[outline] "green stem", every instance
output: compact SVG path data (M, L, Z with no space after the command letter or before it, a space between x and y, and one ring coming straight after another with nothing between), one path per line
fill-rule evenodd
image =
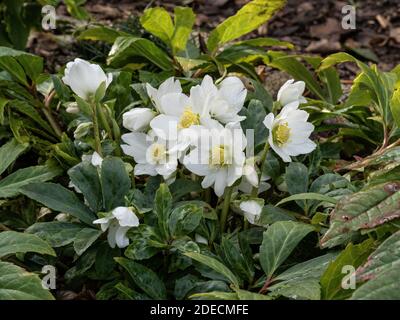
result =
M97 111L101 124L107 132L110 139L113 139L113 133L109 124L107 120L107 118L104 112L104 110L101 104L102 103L96 103Z
M261 155L260 164L260 173L258 179L258 185L257 187L253 187L251 195L253 197L257 197L258 195L258 193L261 182L262 171L264 166L264 163L266 160L267 155L270 148L270 146L268 142L266 142L263 150Z
M102 152L100 136L98 119L96 103L92 102L93 121L94 134L95 144L95 150L101 157L103 156Z
M233 189L233 187L228 187L225 192L225 194L222 211L221 210L220 222L221 232L222 234L225 230L227 218L230 207L230 202Z
M51 108L50 106L53 99L56 93L57 92L53 91L45 98L44 104L44 108L42 110L49 123L56 134L59 138L62 136L62 131L59 126L57 122L54 118L52 114Z

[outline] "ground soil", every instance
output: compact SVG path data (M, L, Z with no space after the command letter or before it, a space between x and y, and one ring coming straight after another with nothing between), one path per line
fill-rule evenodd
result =
M377 63L381 69L388 71L400 62L400 0L288 0L286 7L281 11L268 23L260 27L247 37L254 37L267 36L289 41L296 45L295 52L300 53L326 55L339 51L347 51L365 60ZM207 32L226 18L232 15L249 1L245 0L187 0L175 1L171 0L145 1L119 0L88 0L85 7L91 15L93 20L109 25L122 24L126 27L134 26L136 17L148 6L160 5L173 12L173 6L180 5L192 6L197 16L195 26L196 32ZM57 30L50 32L35 32L30 41L30 50L46 58L46 68L53 73L70 60L77 56L88 55L93 57L105 55L109 48L76 43L72 35L76 27L83 27L87 22L77 21L69 16L64 6L57 8L58 20ZM341 23L343 17L342 8L353 3L356 7L356 30L343 30ZM347 65L341 68L343 78L351 79L356 71L355 66Z

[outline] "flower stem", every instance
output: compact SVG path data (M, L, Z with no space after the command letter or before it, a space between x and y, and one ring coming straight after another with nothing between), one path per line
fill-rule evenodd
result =
M230 207L230 202L233 189L233 187L228 187L225 192L225 195L222 209L220 219L220 224L221 232L222 234L225 230L227 218Z
M113 139L113 133L109 124L107 120L107 118L104 112L104 110L100 102L96 104L97 110L97 111L101 124L107 132L110 139Z
M51 111L50 105L56 93L57 92L53 91L47 96L46 97L44 103L44 107L42 110L48 121L55 133L56 133L57 137L61 137L62 135L62 131L59 126L57 122L54 118Z
M257 197L259 189L261 183L261 179L264 163L266 160L267 155L270 148L268 141L267 141L262 152L260 162L260 172L258 180L258 185L257 187L253 187L251 195L253 197Z
M102 152L100 136L98 119L96 103L92 102L93 121L94 134L95 144L95 150L101 157L103 156Z

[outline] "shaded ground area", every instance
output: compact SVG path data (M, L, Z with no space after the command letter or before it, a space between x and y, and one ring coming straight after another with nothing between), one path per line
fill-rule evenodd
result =
M346 50L364 59L377 62L382 70L389 70L400 62L400 0L361 0L357 1L311 0L288 0L286 7L280 12L267 24L262 26L248 37L267 36L274 37L292 42L296 45L296 52L301 53L326 55L336 51ZM137 15L150 5L160 5L172 11L175 5L187 5L192 7L197 15L196 28L198 32L208 31L227 17L232 15L245 4L248 0L186 0L178 1L168 0L164 1L100 0L88 0L85 7L91 15L93 20L109 25L118 25L123 28L134 29L137 25ZM65 7L61 6L57 9L58 17L57 29L52 33L39 32L33 35L30 42L30 50L46 58L46 65L49 71L54 71L76 56L89 55L100 56L108 52L108 47L90 46L84 46L76 43L71 35L76 26L84 27L87 22L77 21L67 15ZM341 25L343 16L342 11L343 6L354 3L356 7L357 17L355 30L344 30ZM354 73L350 66L346 66L350 74Z

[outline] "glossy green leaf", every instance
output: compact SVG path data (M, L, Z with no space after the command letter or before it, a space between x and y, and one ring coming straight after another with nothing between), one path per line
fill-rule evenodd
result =
M269 20L273 15L285 5L286 1L284 0L253 0L241 8L235 15L228 18L220 24L210 33L207 44L209 51L213 52L220 46L228 42L238 38L252 31Z
M330 215L330 227L321 240L322 247L332 247L346 242L353 232L364 229L371 229L390 221L400 217L400 212L396 209L400 200L399 182L390 182L374 186L344 197L340 200Z
M161 279L157 275L154 271L140 264L130 260L123 258L119 257L114 259L128 272L132 279L136 284L139 287L148 295L152 298L160 300L166 299L167 295L165 286Z
M131 185L131 182L123 162L120 158L114 157L108 157L103 160L101 168L101 182L103 198L103 206L106 211L112 210L119 206L124 206L125 202L125 197L130 189Z
M292 221L283 221L281 222L277 222L272 225L263 233L263 240L260 249L260 262L263 269L268 278L272 277L279 266L283 263L298 244L306 235L314 230L312 226Z
M81 202L73 192L57 184L51 183L32 183L22 188L21 193L22 193L30 198L39 202L53 210L69 214L79 219L86 224L92 225L92 221L97 217Z
M27 234L28 233L34 234L47 242L53 247L61 247L69 244L73 242L77 234L85 227L82 225L74 223L57 221L51 221L49 222L42 222L36 223L26 229Z
M48 181L57 176L61 173L60 169L56 167L49 166L43 165L45 166L37 166L24 168L16 171L10 175L0 181L0 198L7 198L15 196L19 193L22 193L21 188L32 183L36 183Z
M239 282L235 275L223 264L217 260L211 257L195 252L186 252L185 255L192 259L193 259L207 266L223 276L231 282L236 288L240 288Z
M174 8L174 29L171 41L171 45L174 53L178 53L186 49L187 42L190 36L195 20L195 15L192 9L187 7L178 7L180 6Z
M36 274L30 273L20 267L7 262L0 262L0 300L54 300L54 298L49 291L43 288L41 279Z
M56 256L56 254L49 244L37 236L32 234L16 232L14 231L4 231L0 233L0 258L11 254L31 252Z
M19 143L16 139L11 139L10 141L3 145L0 149L0 175L25 151L29 145L28 143L22 143L24 144Z
M158 47L151 41L146 39L134 37L118 37L112 47L109 54L108 60L108 64L117 67L121 67L130 63L136 63L138 57L149 61L163 70L172 70L172 61L165 52Z
M173 35L174 31L174 26L171 17L167 11L163 8L159 7L155 7L153 8L146 9L140 19L140 23L142 24L143 28L154 35L160 39L165 43L169 45Z
M83 161L69 170L68 173L72 183L82 192L85 198L88 202L89 206L94 212L100 212L103 206L103 201L101 185L100 180L98 174L97 168L93 166L90 162Z
M82 255L82 253L86 251L103 233L101 230L90 228L84 228L76 234L74 241L73 246L77 255Z
M352 291L351 289L343 289L342 284L343 278L348 274L343 272L343 267L350 266L356 268L366 260L372 248L373 241L368 240L358 245L349 244L344 251L342 251L336 259L332 262L330 264L322 276L320 280L322 291L322 299L327 299L331 300L338 299L344 299L350 296Z

